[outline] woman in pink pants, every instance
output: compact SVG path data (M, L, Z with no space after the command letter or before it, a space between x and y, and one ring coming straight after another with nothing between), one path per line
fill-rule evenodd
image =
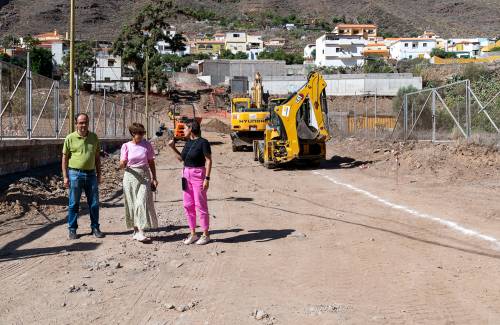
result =
M204 245L210 242L209 231L209 217L207 197L207 192L209 185L212 164L210 143L207 140L201 137L201 131L199 123L195 121L187 124L185 131L186 137L189 139L180 153L176 147L174 140L169 141L169 145L175 153L177 159L184 163L182 175L183 200L184 208L190 230L190 236L183 242L187 245L194 243L198 245ZM200 218L200 223L203 233L200 238L196 232L196 212L197 210Z

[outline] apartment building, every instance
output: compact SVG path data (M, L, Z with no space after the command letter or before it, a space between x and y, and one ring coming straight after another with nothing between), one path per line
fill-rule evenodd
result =
M316 66L335 67L351 67L362 66L364 62L363 48L367 45L368 41L363 36L355 35L340 35L333 33L329 33L322 36L316 40L316 57L315 62Z

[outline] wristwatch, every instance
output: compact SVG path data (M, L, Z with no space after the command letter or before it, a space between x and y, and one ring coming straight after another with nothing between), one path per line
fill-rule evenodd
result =
M207 176L204 178L209 181L211 179L209 178L211 177Z

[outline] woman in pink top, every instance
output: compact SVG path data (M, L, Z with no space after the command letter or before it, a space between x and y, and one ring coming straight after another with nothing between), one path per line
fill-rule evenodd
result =
M143 125L138 123L134 123L128 128L132 137L131 141L123 144L121 150L120 167L125 169L123 181L123 189L125 201L125 214L127 227L134 229L133 239L141 242L150 241L150 238L145 235L143 231L158 227L156 214L152 197L152 191L155 191L158 185L154 157L154 150L150 142L144 139L145 129Z

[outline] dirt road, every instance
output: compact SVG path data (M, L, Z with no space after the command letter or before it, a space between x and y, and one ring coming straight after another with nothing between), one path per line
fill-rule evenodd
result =
M267 170L252 160L252 153L232 153L227 135L207 134L213 145L215 166L209 193L213 243L203 247L184 246L181 242L187 231L182 210L179 166L168 152L161 152L158 158L160 189L156 203L162 227L151 244L145 245L132 241L130 232L125 229L122 203L119 196L102 204L101 216L102 230L109 234L101 241L85 234L76 242L68 242L63 213L49 216L51 221L41 225L26 225L25 229L0 229L0 324L297 324L500 324L500 279L497 274L500 266L500 177L498 172L467 182L439 182L437 178L397 175L390 165L364 164L360 156L346 164L334 158L316 170ZM88 218L87 214L80 218L80 233L89 232ZM341 154L340 149L331 144L328 155Z

